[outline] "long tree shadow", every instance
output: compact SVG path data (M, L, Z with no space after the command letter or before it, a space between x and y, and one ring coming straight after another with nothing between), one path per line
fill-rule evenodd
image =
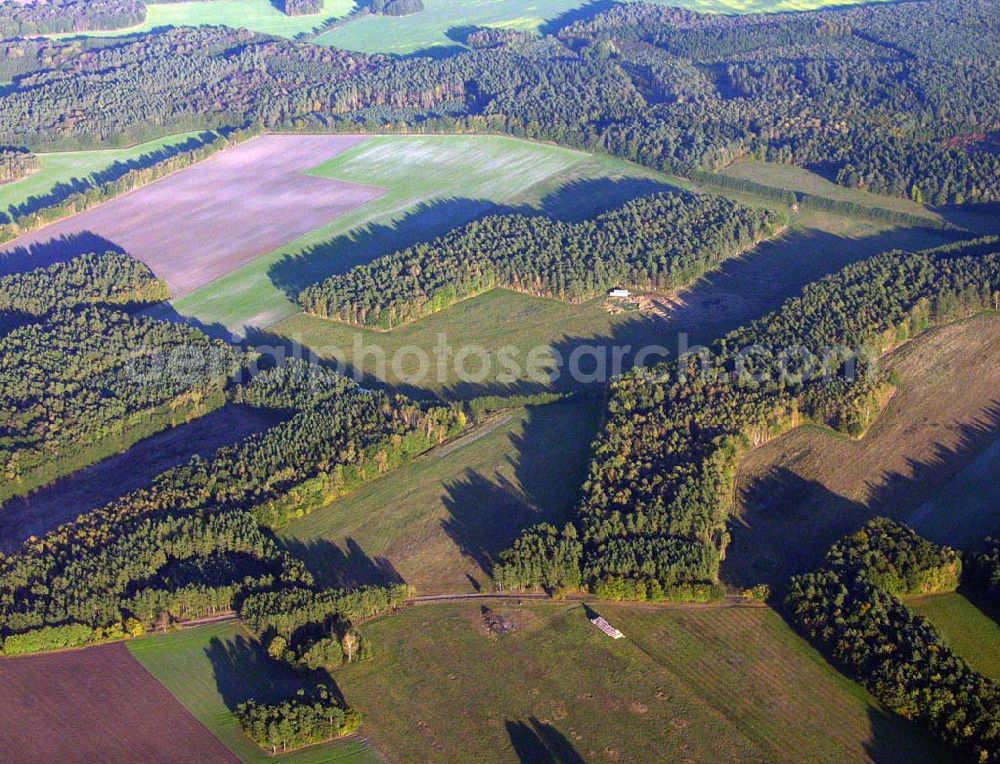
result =
M125 252L120 246L93 232L85 231L62 236L26 246L9 246L5 249L0 249L0 276L5 276L68 261L80 255L90 253Z
M958 547L996 532L1000 525L1000 516L996 512L979 514L970 518L938 517L914 517L914 512L965 466L1000 436L1000 403L993 402L978 420L961 425L957 445L949 447L937 443L936 454L925 460L908 459L909 473L884 472L877 482L869 481L868 499L862 503L836 493L821 482L786 467L776 467L738 488L738 502L742 512L730 523L732 538L722 572L727 582L740 586L749 586L761 582L779 585L792 575L807 572L819 564L829 547L840 538L856 530L872 517L885 516L909 524L933 541Z
M583 764L584 759L565 735L560 732L552 725L541 721L532 715L527 721L506 720L505 726L514 750L520 761L526 764Z
M240 442L275 425L288 417L284 413L230 404L191 421L182 423L145 438L122 451L35 490L27 496L8 499L0 508L0 552L11 554L31 535L40 537L56 527L150 484L165 471L187 462L194 457L211 458L219 448Z
M384 586L405 583L404 579L388 558L369 556L355 539L347 537L343 547L325 538L301 540L292 538L278 538L278 543L293 556L303 561L319 586L331 588L355 588L366 585Z
M509 434L514 453L505 460L514 475L513 479L497 471L490 475L468 469L460 479L445 483L446 494L443 501L450 515L441 521L442 528L464 556L473 560L483 571L490 572L498 554L509 546L524 528L539 522L548 522L560 526L572 519L590 457L590 445L597 430L600 415L597 401L579 400L531 407L520 431Z
M19 204L10 206L10 212L16 217L24 216L61 203L74 194L80 193L118 179L132 171L146 169L180 154L202 148L218 140L219 136L212 132L206 131L196 136L191 136L181 142L161 147L133 158L116 160L105 168L96 170L86 177L73 177L68 181L57 183L44 194L31 196Z
M294 301L302 289L332 276L344 273L356 266L419 242L431 239L472 220L488 215L510 213L518 210L488 200L464 198L445 198L422 203L407 211L398 219L389 224L372 223L312 246L299 253L289 254L270 266L268 273L272 283Z
M240 634L225 640L213 637L204 651L213 666L213 677L220 695L229 711L236 711L240 704L252 699L269 704L277 703L296 693L300 689L310 690L320 684L326 684L343 703L343 696L336 683L325 669L307 673L297 673L288 665L271 660L260 644Z

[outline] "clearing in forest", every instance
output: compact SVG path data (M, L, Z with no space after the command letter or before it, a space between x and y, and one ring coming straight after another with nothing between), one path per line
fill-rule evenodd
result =
M78 761L130 764L137 761L185 764L228 764L239 760L132 657L123 642L83 649L0 660L0 760L25 764L47 764L51 762Z
M598 0L447 0L423 0L424 10L419 13L401 17L379 16L362 16L321 35L314 42L346 49L372 53L383 52L403 55L420 52L436 56L460 46L461 30L477 26L499 27L535 33L580 18L589 18L609 8L611 3ZM834 4L843 5L837 0L651 0L655 2L710 13L752 13L815 9Z
M420 605L363 626L377 657L340 668L334 673L339 686L366 720L363 731L375 749L395 761L451 762L456 761L647 761L653 751L661 761L930 761L938 750L927 734L883 709L857 685L837 673L770 608L659 608L654 606L601 604L595 608L627 637L614 641L591 625L586 608L580 604L491 602L489 608L515 626L515 631L492 638L486 629L480 603Z
M469 592L493 588L488 575L495 555L510 545L521 528L544 521L561 525L571 518L586 471L590 443L596 432L599 416L597 402L566 402L519 410L366 485L353 494L294 522L280 533L290 552L305 560L310 570L323 585L344 586L405 581L422 594Z
M25 257L58 255L61 240L82 235L99 237L147 264L170 288L172 295L182 295L208 283L287 242L382 194L381 188L308 176L302 171L364 140L357 136L304 136L266 135L221 152L204 161L86 211L14 240L3 248L7 252L25 251Z
M963 322L939 327L894 351L882 362L900 375L899 390L870 430L859 442L814 426L801 427L751 452L740 465L737 481L737 516L732 525L733 540L723 566L723 576L740 585L784 580L788 575L812 569L834 541L857 528L872 516L885 515L902 522L995 441L1000 430L1000 399L997 392L1000 364L1000 315L985 314ZM930 537L935 542L957 545L986 536L1000 525L1000 505L980 513L963 512L939 522L929 515L923 522L942 531Z

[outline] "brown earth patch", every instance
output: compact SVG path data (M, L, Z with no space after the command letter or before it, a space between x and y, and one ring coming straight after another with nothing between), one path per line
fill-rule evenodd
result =
M0 249L16 258L20 249L29 268L76 254L59 249L115 245L144 262L169 285L173 298L183 295L385 193L382 189L310 176L302 173L364 140L364 136L267 135L253 139L142 188L17 239ZM81 235L86 243L73 240Z
M836 539L856 529L872 516L885 515L903 521L993 442L1000 432L1000 315L985 315L960 323L937 328L889 355L883 363L897 371L901 380L898 392L866 436L857 442L816 427L801 427L751 452L739 467L736 492L737 517L732 524L733 540L722 568L725 577L734 584L749 585L761 581L778 582L793 574L812 568Z
M0 761L24 764L60 762L96 762L130 764L139 761L177 764L239 761L129 654L124 644L118 643L79 650L0 660Z

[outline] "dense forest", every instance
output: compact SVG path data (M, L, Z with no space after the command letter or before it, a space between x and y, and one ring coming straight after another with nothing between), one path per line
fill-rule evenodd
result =
M8 148L0 148L0 183L10 182L21 178L38 169L39 164L37 156L28 151Z
M0 37L30 36L40 34L81 32L124 28L142 23L146 17L146 6L141 0L13 0L0 3Z
M884 519L877 519L833 547L819 571L791 579L785 605L792 623L843 669L866 686L876 698L901 715L925 726L972 761L991 762L1000 758L1000 686L971 669L965 661L953 652L931 623L909 610L897 597L901 595L954 590L958 584L961 568L956 552L920 539L912 530Z
M751 210L721 197L674 193L661 193L631 201L624 206L579 223L567 223L544 217L517 214L485 217L457 229L440 238L388 255L302 291L299 302L310 313L362 325L389 329L444 309L457 301L498 287L575 302L593 298L616 286L650 290L669 290L689 282L776 232L782 222L778 214L764 210Z
M541 38L515 33L469 33L470 49L441 59L370 56L219 28L167 30L63 58L51 52L53 67L17 75L14 87L0 97L0 142L27 142L32 148L94 144L111 136L133 140L180 129L248 125L315 130L499 131L610 153L677 173L717 169L743 156L808 165L843 184L937 204L1000 200L1000 158L983 139L1000 128L1000 81L992 67L1000 55L997 0L944 0L932 3L901 3L784 15L722 16L642 4L616 5L592 19L576 22Z
M677 595L677 587L699 599L718 581L718 570L729 540L727 528L735 467L743 452L804 421L827 425L854 437L862 434L877 414L890 388L888 379L871 366L872 357L938 323L994 308L1000 298L1000 242L994 237L915 253L896 251L874 257L814 283L780 309L726 335L708 348L654 368L635 370L612 383L605 422L597 439L578 517L580 545L571 543L575 536L531 529L503 558L493 575L508 588L527 588L576 578L566 571L568 555L578 554L583 585L602 596L655 599Z
M965 560L966 575L963 580L975 593L991 606L1000 608L1000 539L990 538L985 540L985 549L967 554Z
M151 426L159 430L173 420L196 416L223 403L225 386L240 366L240 351L189 327L135 316L107 306L127 307L162 300L167 289L146 267L129 257L114 252L101 255L85 255L72 261L0 279L0 313L11 311L23 320L0 339L0 356L5 360L0 375L0 469L5 479L0 501L57 476L59 461L84 458L89 448L134 429ZM180 357L199 361L183 365L183 373L173 373Z

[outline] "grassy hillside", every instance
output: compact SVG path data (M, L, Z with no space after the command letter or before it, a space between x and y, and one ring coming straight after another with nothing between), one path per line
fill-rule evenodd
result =
M371 139L310 171L315 175L386 188L387 194L173 303L178 312L207 324L220 324L234 331L248 325L266 326L299 311L288 295L329 275L420 240L430 238L512 200L533 185L562 172L586 158L585 153L495 136L384 136Z
M234 624L219 624L128 642L128 647L134 657L180 701L195 717L244 762L255 764L274 760L243 734L232 712L238 704L252 697L267 702L275 702L319 679L299 677L289 668L270 660L259 646ZM358 740L349 740L307 749L280 757L286 764L321 764L348 762L360 764L379 760Z
M305 559L313 573L326 585L352 585L402 578L423 594L466 591L472 593L476 586L491 588L488 575L493 555L507 547L521 527L544 520L561 523L569 519L585 473L590 443L596 431L599 409L597 403L561 403L518 411L363 487L356 493L291 524L281 535L292 552Z
M118 162L126 163L163 148L183 143L199 133L186 133L162 138L122 149L58 152L38 154L41 169L17 181L0 185L0 212L6 212L10 206L21 206L33 198L45 196L57 186L71 184L76 180L89 181L93 173L106 170Z
M1000 681L1000 625L959 592L915 598L907 601L909 607L932 622L942 633L952 648L975 669L996 681Z
M935 748L926 736L903 720L883 711L857 686L836 673L770 609L656 610L633 606L601 606L600 612L625 633L626 639L613 641L590 624L580 604L527 604L521 607L493 607L518 624L518 630L495 641L484 633L479 604L419 606L364 626L377 654L375 660L338 669L336 677L346 696L366 715L365 732L377 750L398 761L645 761L653 750L662 761L933 761Z
M269 0L196 0L189 2L167 3L148 3L146 20L140 25L120 30L86 33L91 36L110 36L147 31L166 26L185 26L222 25L247 28L256 31L290 38L302 33L312 32L328 20L346 16L355 6L355 0L325 0L322 12L314 15L288 16L281 11ZM74 35L52 35L56 37Z

